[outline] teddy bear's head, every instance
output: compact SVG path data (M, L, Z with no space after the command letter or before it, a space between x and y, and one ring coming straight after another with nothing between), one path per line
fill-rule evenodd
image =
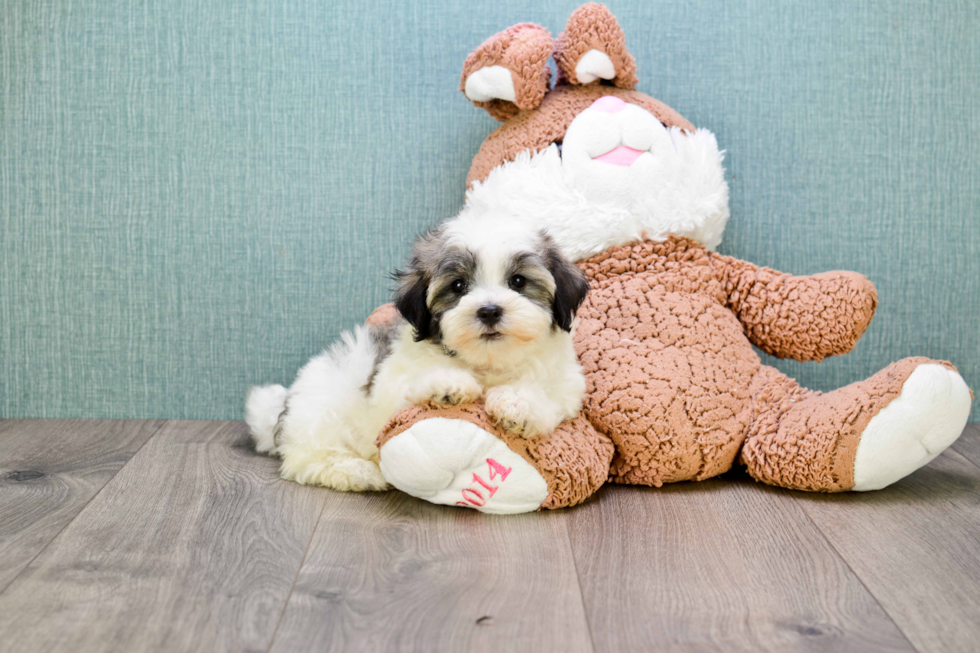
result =
M697 129L669 106L632 88L637 84L635 60L626 48L624 35L614 16L602 5L591 3L577 9L556 41L543 27L527 23L518 24L486 40L466 59L459 88L468 99L504 123L485 140L469 169L466 211L494 215L508 214L536 222L549 231L569 256L580 260L612 246L643 238L661 239L671 234L693 238L711 249L719 244L728 214L728 190L717 142L709 130ZM553 56L559 70L554 90L550 88L551 71L547 60Z

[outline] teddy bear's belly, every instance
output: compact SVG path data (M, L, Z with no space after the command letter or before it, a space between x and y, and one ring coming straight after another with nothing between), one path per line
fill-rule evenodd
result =
M709 478L730 469L749 428L752 410L750 388L761 364L733 313L708 294L668 291L640 277L594 286L578 314L580 321L575 341L588 383L584 412L596 428L612 439L618 450L611 469L611 480L623 483L653 485L684 480Z

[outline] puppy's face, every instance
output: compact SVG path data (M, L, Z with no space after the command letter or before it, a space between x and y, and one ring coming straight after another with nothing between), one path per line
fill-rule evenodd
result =
M415 329L417 339L440 343L471 364L485 365L502 358L502 353L539 340L559 330L569 331L576 311L587 293L587 284L580 270L562 256L548 236L514 222L454 221L416 241L409 269L396 273L400 283L396 296L396 307Z

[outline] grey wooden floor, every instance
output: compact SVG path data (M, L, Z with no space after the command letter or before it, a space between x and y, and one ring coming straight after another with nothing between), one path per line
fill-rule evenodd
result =
M980 427L972 424L954 447L924 469L886 490L870 494L810 495L762 487L736 471L713 481L657 489L608 486L579 509L495 518L460 509L431 506L396 492L349 495L279 481L275 461L254 454L240 422L86 421L0 421L0 649L7 651L451 651L980 651Z

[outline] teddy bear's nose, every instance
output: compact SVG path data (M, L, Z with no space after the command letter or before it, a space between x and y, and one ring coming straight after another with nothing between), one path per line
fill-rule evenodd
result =
M623 110L626 106L626 102L614 96L604 96L595 101L590 108L609 113L616 113Z

